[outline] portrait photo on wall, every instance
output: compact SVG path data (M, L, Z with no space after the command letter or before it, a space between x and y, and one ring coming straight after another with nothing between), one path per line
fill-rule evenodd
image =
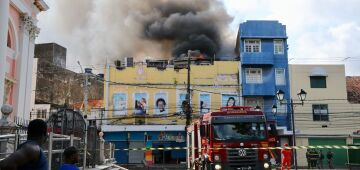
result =
M148 94L146 93L135 93L134 96L134 114L137 115L145 115L147 112L147 102Z
M222 105L220 106L239 106L238 96L235 94L222 94Z
M154 106L155 110L155 114L157 115L168 114L167 101L167 93L156 93L155 96L155 108Z
M200 115L202 115L206 113L210 112L211 104L211 99L210 94L200 94L199 97L199 109Z
M125 93L114 93L113 96L113 115L120 116L127 115L127 94Z
M177 101L176 112L179 113L183 113L182 104L185 100L186 102L186 93L181 93L177 94Z

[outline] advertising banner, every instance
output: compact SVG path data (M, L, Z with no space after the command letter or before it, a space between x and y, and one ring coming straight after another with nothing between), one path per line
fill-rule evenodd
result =
M168 105L167 98L167 93L156 93L155 96L155 107L154 105L155 110L155 114L157 115L164 114L168 114L168 107L167 103Z
M113 96L113 115L120 116L127 115L127 94L125 93L114 93Z
M137 115L145 115L147 112L148 104L147 106L148 94L146 93L135 93L134 96L134 114Z

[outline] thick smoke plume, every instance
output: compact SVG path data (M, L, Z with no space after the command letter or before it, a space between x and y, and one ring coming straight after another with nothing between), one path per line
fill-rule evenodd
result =
M199 50L211 57L228 48L227 39L228 27L232 19L226 12L222 3L215 0L108 0L104 1L94 0L61 0L55 2L53 10L56 10L57 18L56 28L59 34L66 34L70 44L66 46L70 51L74 51L72 55L81 56L82 60L86 59L87 62L98 62L103 61L103 57L115 58L126 57L135 57L136 61L149 57L153 59L176 57L188 50ZM233 49L235 41L233 41L230 49Z

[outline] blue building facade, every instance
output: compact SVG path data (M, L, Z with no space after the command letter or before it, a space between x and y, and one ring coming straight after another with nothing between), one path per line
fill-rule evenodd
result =
M287 130L291 129L291 118L289 106L280 104L277 100L276 95L276 90L281 90L285 92L285 96L284 99L290 99L290 94L288 64L288 50L286 30L286 26L276 21L262 21L247 21L240 24L236 46L236 50L240 58L240 82L242 87L243 105L260 106L261 108L266 114L268 120L276 121L278 127L282 127ZM272 105L277 105L278 111L275 116L272 112Z
M106 141L114 143L116 150L114 155L115 159L118 164L143 164L145 160L149 165L154 164L179 164L186 161L186 150L182 149L150 150L151 148L171 148L178 147L182 148L186 147L186 133L184 130L185 126L183 125L112 125L105 125L101 127L104 132L105 130L104 137ZM133 149L136 148L140 150L128 150L129 148ZM141 150L147 147L149 150Z

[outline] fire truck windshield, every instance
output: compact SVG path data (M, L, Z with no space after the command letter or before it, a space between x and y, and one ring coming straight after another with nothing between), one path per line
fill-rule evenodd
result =
M213 124L214 134L215 141L216 140L264 140L266 137L266 132L265 123L259 122L253 123L255 122L237 122L235 123L225 123Z

